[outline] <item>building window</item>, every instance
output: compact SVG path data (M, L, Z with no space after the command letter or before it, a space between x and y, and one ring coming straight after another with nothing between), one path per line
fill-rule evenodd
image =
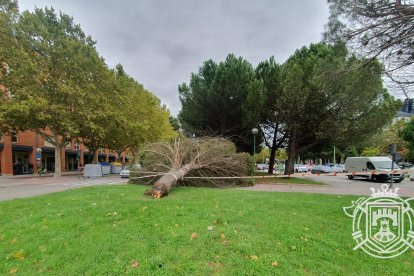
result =
M16 131L11 131L11 142L13 143L17 143L18 141L18 136Z
M69 142L65 144L65 148L68 149L72 148L71 147L71 143Z
M76 150L80 150L80 146L79 142L75 142L74 145L74 149Z

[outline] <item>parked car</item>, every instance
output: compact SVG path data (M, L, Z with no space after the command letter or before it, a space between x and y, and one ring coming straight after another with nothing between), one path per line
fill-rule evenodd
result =
M269 169L269 165L267 164L256 164L257 171L258 170L267 170Z
M402 162L398 163L398 166L402 169L410 168L413 167L413 164L409 162Z
M346 167L342 164L337 164L332 167L334 168L332 168L334 172L336 172L340 173L344 172L345 168Z
M333 172L332 168L328 166L324 165L316 165L312 168L311 172L312 174L329 173Z
M131 168L133 170L138 170L142 167L141 166L140 164L134 164L129 167L125 166L123 170L121 170L120 175L121 178L129 178L130 176L130 172Z
M295 164L294 169L295 167L295 172L297 173L308 172L308 167L305 165L299 164Z
M122 171L121 169L120 176L122 178L129 178L130 174L130 169L127 167L125 167Z

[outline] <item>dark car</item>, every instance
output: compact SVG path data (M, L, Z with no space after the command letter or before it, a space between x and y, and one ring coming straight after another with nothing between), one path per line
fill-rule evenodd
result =
M402 162L398 163L398 166L402 169L410 168L413 167L413 164L409 162Z
M311 172L312 174L329 173L333 172L333 169L331 167L324 165L316 165L312 168Z

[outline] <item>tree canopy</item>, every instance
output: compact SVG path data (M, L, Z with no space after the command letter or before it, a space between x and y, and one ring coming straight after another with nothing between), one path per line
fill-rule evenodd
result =
M198 74L192 74L190 80L189 85L185 83L179 86L179 92L182 108L179 114L179 119L185 132L198 136L205 135L226 137L233 141L239 151L248 151L252 152L252 138L251 129L258 126L257 118L251 115L253 111L248 103L249 98L257 101L261 100L260 94L261 86L260 82L256 79L254 70L251 64L243 58L229 54L225 61L219 63L209 60L203 63L199 70Z
M60 164L61 150L68 141L76 140L81 141L92 153L105 146L117 150L119 153L128 149L135 151L139 144L173 136L173 131L169 123L168 112L158 99L125 73L120 66L116 72L109 69L94 47L95 42L83 32L80 26L74 23L73 18L63 13L57 14L53 8L35 9L33 13L26 11L20 15L12 1L6 5L1 1L0 20L6 24L0 26L0 36L10 43L9 45L0 44L1 61L10 69L0 75L1 84L12 94L0 105L0 119L3 127L35 131L55 147L55 175L59 176L61 171Z
M280 72L281 90L273 107L273 113L288 135L289 142L288 149L289 162L286 173L293 173L293 164L297 155L319 145L334 143L338 145L348 145L358 139L362 139L378 131L392 119L399 105L387 92L382 85L382 67L380 63L374 61L358 70L351 70L366 61L348 54L344 45L337 45L331 46L320 43L299 49L283 64Z

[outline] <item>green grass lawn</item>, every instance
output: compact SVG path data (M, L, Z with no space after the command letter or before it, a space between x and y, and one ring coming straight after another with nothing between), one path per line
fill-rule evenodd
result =
M135 185L92 187L31 198L0 202L0 274L33 275L43 274L58 275L167 275L187 274L196 275L270 275L274 274L289 275L305 274L316 275L385 275L398 274L412 275L414 270L414 253L410 251L396 258L388 260L375 259L360 251L352 251L355 244L351 235L352 220L345 216L341 208L358 197L309 194L255 192L230 189L177 188L166 198L155 200L144 197L143 192L147 187ZM212 225L212 231L207 230Z

